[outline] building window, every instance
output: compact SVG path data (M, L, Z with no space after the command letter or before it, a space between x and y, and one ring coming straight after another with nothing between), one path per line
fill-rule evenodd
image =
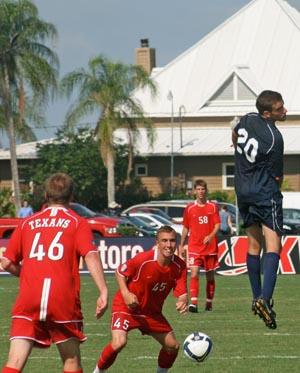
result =
M27 168L25 164L18 164L19 181L21 183L25 183L25 179L26 171Z
M135 176L148 176L148 168L147 164L136 164L135 167Z
M233 189L234 187L234 172L235 170L234 163L223 163L222 166L222 188L225 189Z

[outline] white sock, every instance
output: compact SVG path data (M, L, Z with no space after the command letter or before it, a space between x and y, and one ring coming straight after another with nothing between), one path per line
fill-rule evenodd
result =
M96 366L93 372L94 373L105 373L106 371L107 370L101 369L99 369L98 366Z
M164 368L158 367L157 369L157 373L167 373L168 372L168 368Z

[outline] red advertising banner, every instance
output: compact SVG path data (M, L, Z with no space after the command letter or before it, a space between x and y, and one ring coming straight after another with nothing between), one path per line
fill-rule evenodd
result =
M96 241L105 273L109 273L114 272L117 267L128 259L135 256L139 252L151 249L155 243L154 238L127 238L121 238L101 239ZM220 266L216 273L221 275L232 276L243 274L247 272L246 262L247 246L247 237L243 236L233 236L231 237L220 237L218 245L219 247L219 258ZM281 239L283 246L279 268L279 274L295 274L300 273L300 236L286 236ZM8 241L0 238L0 257L4 254ZM85 270L83 260L80 265L80 269L83 271ZM0 273L4 273L1 267L0 265Z

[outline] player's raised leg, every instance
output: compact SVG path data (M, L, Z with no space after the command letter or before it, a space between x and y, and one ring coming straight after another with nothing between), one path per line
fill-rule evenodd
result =
M166 373L171 368L175 361L177 357L180 345L178 341L177 341L173 332L167 333L151 333L151 336L155 339L160 343L162 347L159 353L158 362L157 373Z
M277 327L275 319L276 315L275 311L273 309L273 302L272 298L277 278L277 274L279 263L281 248L281 239L277 232L263 225L263 230L266 242L266 253L264 259L264 267L263 269L264 277L262 293L262 297L256 302L256 308L260 314L263 318L267 327L274 329Z
M272 298L277 278L277 274L279 263L281 248L282 248L281 243L281 238L278 233L267 227L263 225L263 230L266 242L266 254L264 260L264 270L263 268L264 278L262 294L264 299L268 301Z
M256 314L255 304L255 300L261 297L262 293L261 278L261 274L260 255L262 248L262 241L263 239L261 227L257 224L254 224L249 227L246 230L248 238L247 268L248 274L253 296L252 307L252 311Z

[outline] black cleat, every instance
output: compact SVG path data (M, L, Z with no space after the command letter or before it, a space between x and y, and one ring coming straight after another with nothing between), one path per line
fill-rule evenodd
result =
M265 323L266 326L271 329L275 329L277 328L276 319L275 321L276 315L276 314L272 309L273 303L273 301L271 306L269 302L268 302L262 298L260 298L255 300L255 310L258 315L262 318Z
M192 313L198 313L198 309L197 305L193 304L190 304L188 307L188 311Z
M213 310L212 307L212 302L206 302L205 311L212 311Z

